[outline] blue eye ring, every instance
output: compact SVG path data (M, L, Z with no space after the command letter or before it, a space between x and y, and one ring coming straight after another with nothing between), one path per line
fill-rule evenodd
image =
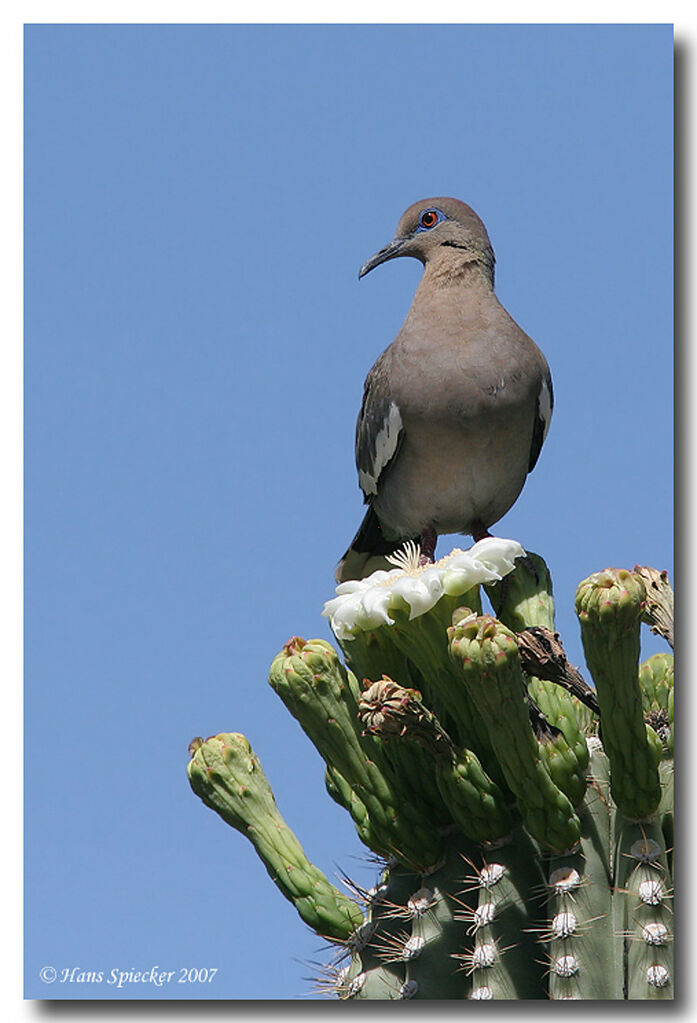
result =
M446 218L442 211L435 208L428 208L421 211L418 224L416 231L418 232L430 230Z

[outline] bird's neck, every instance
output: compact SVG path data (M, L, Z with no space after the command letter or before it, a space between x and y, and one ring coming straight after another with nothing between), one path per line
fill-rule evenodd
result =
M492 251L482 252L456 247L443 247L427 261L420 287L437 288L452 286L460 286L481 288L492 290L494 285L494 260Z

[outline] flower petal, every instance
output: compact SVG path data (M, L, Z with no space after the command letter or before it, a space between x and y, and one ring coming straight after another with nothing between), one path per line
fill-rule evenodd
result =
M443 593L440 570L434 565L427 567L419 576L404 575L393 583L391 589L393 594L407 603L410 609L410 620L426 612L437 603Z
M413 619L429 611L444 593L455 597L481 583L499 580L515 567L515 559L526 553L517 541L488 536L465 551L457 549L436 563L405 571L399 569L379 570L362 580L350 580L336 586L337 596L325 603L322 614L330 620L331 627L339 639L349 639L359 632L394 623L389 611L405 604L409 607L409 618Z

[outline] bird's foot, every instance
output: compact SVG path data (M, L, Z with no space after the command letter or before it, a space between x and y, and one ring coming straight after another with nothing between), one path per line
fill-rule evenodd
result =
M437 541L437 532L431 527L427 527L421 532L420 539L420 546L421 552L419 560L421 566L433 563L435 558L435 552Z

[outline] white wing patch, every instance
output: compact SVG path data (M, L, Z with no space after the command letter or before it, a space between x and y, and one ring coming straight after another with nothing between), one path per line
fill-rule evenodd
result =
M387 415L374 439L373 450L372 468L369 473L359 469L359 485L366 496L377 494L377 482L382 472L394 455L397 448L399 437L402 427L401 415L395 402L391 402L388 411Z
M545 440L550 424L552 413L552 403L551 394L548 382L544 378L538 400L538 415L543 424L542 443Z

